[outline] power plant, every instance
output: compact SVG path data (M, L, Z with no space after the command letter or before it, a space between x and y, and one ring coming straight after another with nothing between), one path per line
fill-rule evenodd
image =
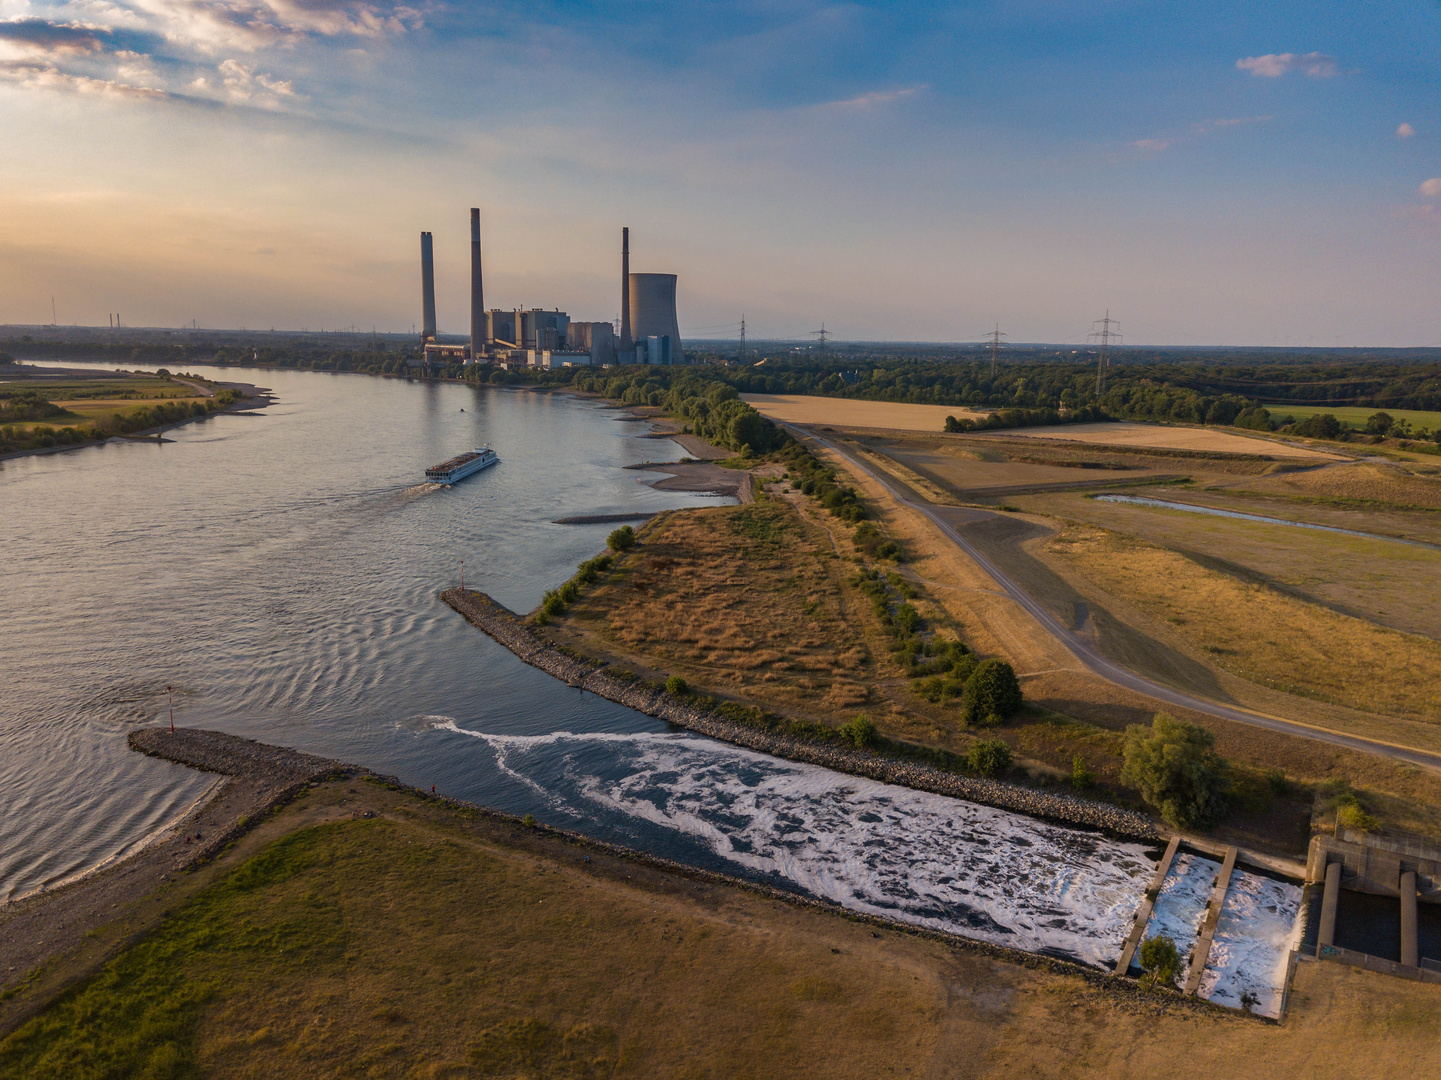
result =
M428 368L453 362L501 364L509 368L628 364L685 364L676 308L676 274L630 273L629 228L622 228L621 277L621 324L618 338L612 322L576 322L560 309L485 309L484 304L479 208L470 208L471 292L469 341L465 344L441 344L437 339L432 233L421 233L423 330L416 361Z

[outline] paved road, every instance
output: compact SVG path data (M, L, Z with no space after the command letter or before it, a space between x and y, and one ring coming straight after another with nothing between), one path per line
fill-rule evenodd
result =
M1090 671L1112 683L1176 706L1264 729L1278 732L1441 770L1441 754L1367 739L1210 701L1148 679L1109 660L1084 638L1063 625L1050 612L999 569L942 517L935 505L913 498L895 482L839 445L811 431L788 424L781 425L795 436L825 445L882 486L896 501L925 515L936 527L989 575L1008 596L1034 617L1049 633L1067 647ZM977 518L998 516L988 511L976 510Z

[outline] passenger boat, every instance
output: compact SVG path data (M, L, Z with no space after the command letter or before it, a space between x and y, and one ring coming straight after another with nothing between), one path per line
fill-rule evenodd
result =
M460 455L427 469L425 475L428 481L449 485L497 462L499 458L488 444Z

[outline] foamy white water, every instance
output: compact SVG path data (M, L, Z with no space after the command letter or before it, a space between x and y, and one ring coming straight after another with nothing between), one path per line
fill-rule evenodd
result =
M1144 844L1113 841L1098 833L1051 824L1005 811L787 761L684 733L505 735L472 732L446 722L436 726L483 739L493 748L500 769L546 797L551 808L573 818L619 813L692 838L749 875L784 882L849 908L1003 945L1108 968L1118 956L1156 862Z
M1256 999L1251 1009L1261 1015L1279 1017L1288 958L1301 933L1299 918L1302 891L1299 886L1235 868L1232 875L1197 994L1216 1003L1237 1008L1243 1007L1242 997L1249 994ZM1186 959L1195 948L1221 863L1197 855L1179 853L1162 886L1145 933L1147 938L1162 934L1170 936Z

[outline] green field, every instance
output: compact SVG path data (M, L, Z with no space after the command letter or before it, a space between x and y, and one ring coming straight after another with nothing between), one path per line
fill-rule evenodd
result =
M1426 428L1433 431L1441 424L1441 412L1397 409L1380 409L1372 407L1340 407L1268 404L1265 406L1276 419L1288 414L1299 420L1314 415L1330 413L1340 421L1356 428L1363 428L1369 418L1377 412L1384 411L1395 420L1407 420L1413 429Z

